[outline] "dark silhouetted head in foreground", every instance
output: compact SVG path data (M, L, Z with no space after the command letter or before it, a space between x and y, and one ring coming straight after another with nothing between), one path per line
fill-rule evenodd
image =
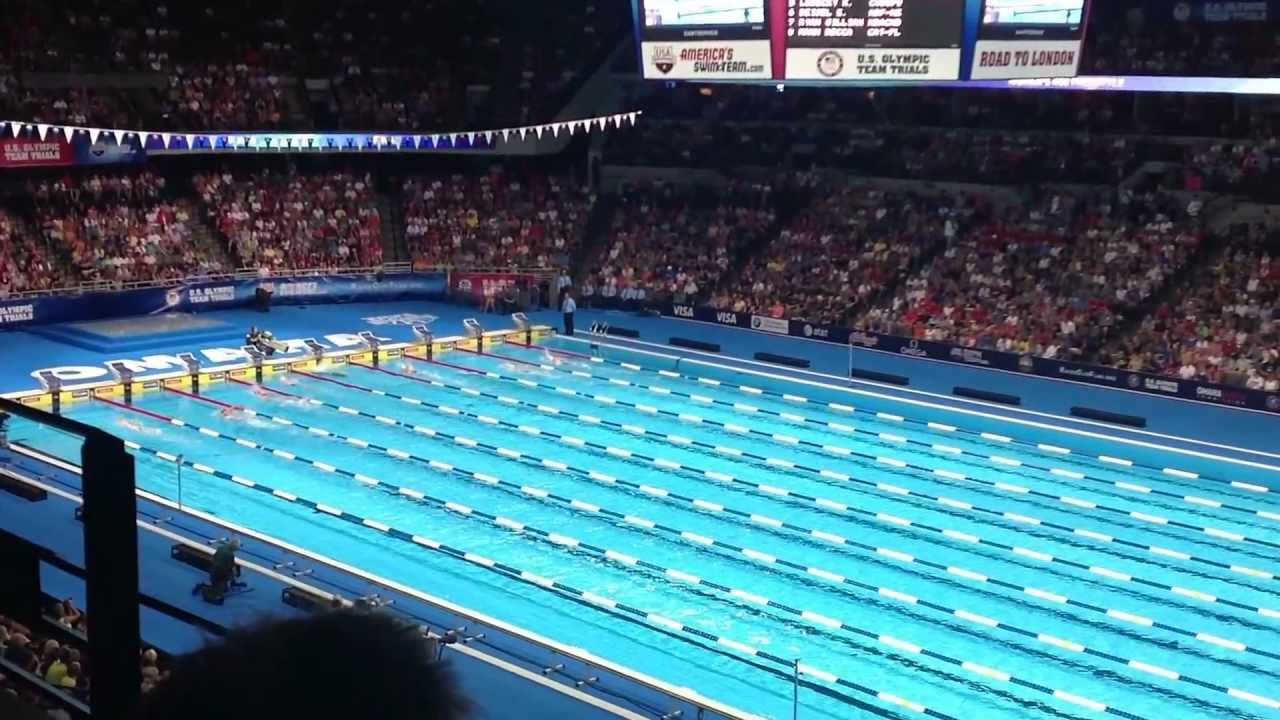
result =
M231 632L223 641L177 659L169 677L144 697L139 720L215 720L281 717L398 720L461 720L467 716L467 705L445 667L435 658L420 630L383 614L339 611L299 619L271 622Z

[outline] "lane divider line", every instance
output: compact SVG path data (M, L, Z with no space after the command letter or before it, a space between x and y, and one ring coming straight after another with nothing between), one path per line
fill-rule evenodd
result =
M1260 579L1273 581L1277 579L1275 572L1257 569L1242 563L1224 562L1197 555L1167 549L1159 546L1088 530L1080 531L1076 528L1045 520L1022 515L1011 517L1003 511L973 505L970 511L1017 523L1034 525L1095 540L1105 539L1104 543L1133 548L1148 553L1213 567L1256 580ZM1134 520L1145 521L1193 530L1208 537L1215 537L1215 533L1206 527L1171 521L1161 523L1152 516L1141 513L1135 514L1120 508L1098 505L1099 509ZM534 388L550 390L600 402L602 396L485 371L485 376L505 382L514 382ZM1280 549L1280 543L1234 534L1230 537L1216 536L1222 539L1252 543ZM378 368L381 372L429 384L444 386L439 382ZM839 474L842 481L875 488L877 483L843 474ZM834 477L831 473L797 463L791 467L827 477ZM767 456L742 451L741 455L766 464L774 465ZM939 503L938 496L912 489L909 495ZM703 417L703 423L726 430L739 427ZM1069 506L1073 504L1049 493L1029 490L1028 494L1046 497ZM639 405L627 401L608 398L606 403L636 409ZM998 483L965 476L965 480L981 485L995 487ZM772 433L749 428L741 428L751 434L772 439ZM910 467L937 475L936 471L910 463ZM679 418L679 413L660 409L659 414ZM548 406L534 404L535 409L545 412ZM810 441L801 441L823 449L824 445ZM369 369L373 367L357 363L349 363L354 366ZM552 408L557 414L562 411Z
M530 493L529 487L498 479L499 487L543 499L577 510L638 524L647 530L673 536L700 545L713 546L770 566L776 565L817 577L837 577L834 573L756 550L625 513L588 504L594 511L586 510L572 499L543 490ZM587 551L594 556L611 559L609 549L581 542L576 538L538 528L520 520L490 514L470 506L434 497L416 490L412 498L469 518L479 517L501 527L532 533L558 546ZM814 625L840 630L890 646L895 645L881 641L882 634L821 614L766 599L765 606L800 618ZM1005 623L990 626L1049 645L1100 658L1132 669L1131 661L1107 652ZM878 587L843 576L841 584L954 617L972 616L971 612L928 601L891 588ZM643 560L621 563L627 566L639 566L663 576L714 589L724 594L742 598L741 591L735 595L731 587L695 574ZM1062 691L1010 675L1010 683L1060 698ZM1230 696L1227 687L1179 673L1177 680ZM919 654L963 669L965 661L923 647ZM377 484L397 496L403 496L408 488L376 479ZM344 510L325 504L316 504L315 510L338 517ZM288 460L315 467L320 461L290 453ZM472 482L476 480L476 472L454 466L450 470ZM365 518L363 525L385 531L386 524ZM403 452L405 458L429 465L432 460ZM234 443L234 437L209 428L211 435ZM194 469L211 475L213 468L193 462ZM338 474L351 478L357 473L337 467ZM369 443L371 447L391 454L391 449ZM1137 717L1118 709L1114 714L1123 717ZM123 409L133 409L128 405L104 400ZM279 452L260 443L259 451ZM1105 704L1089 700L1100 709L1106 709ZM1265 696L1245 693L1265 701ZM623 553L623 557L633 560L634 556ZM1156 675L1168 680L1168 675Z
M900 435L853 427L788 412L781 412L729 401L712 399L712 404L727 407L736 412L750 414L758 413L793 421L870 436L887 442L916 445L933 451L978 458L1004 467L1027 468L1058 477L1067 478L1140 494L1161 496L1178 502L1204 508L1206 504L1182 493L1110 480L1063 468L1015 460L1006 457L946 446L944 450L935 443L910 439ZM534 363L505 355L489 354L492 357L542 369L616 384L622 382L631 386L663 394L691 398L691 394L641 383L624 381L606 376L567 370L551 365ZM1228 500L1215 500L1211 507L1274 521L1269 513L1235 504ZM752 395L766 394L784 399L802 398L788 394L766 391L725 381L717 381L718 386L734 388ZM1199 478L1199 474L1165 467L1158 470L1166 475L1191 479ZM982 431L981 437L992 442L1013 443L1012 437ZM1060 456L1071 451L1065 448L1037 443L1036 447ZM901 416L877 412L877 417L897 422L905 420ZM826 450L832 446L814 442L801 442L807 447ZM881 459L872 454L854 453L860 457L875 461ZM1100 504L1097 508L1105 511L1126 512ZM1054 494L1045 492L1038 496L1052 500L1058 499ZM910 465L911 469L921 469L930 473L932 468ZM1199 526L1187 524L1188 529L1202 530ZM770 435L761 431L753 434L764 436ZM1273 543L1274 547L1280 548L1280 543ZM983 485L981 479L972 480Z
M788 671L794 668L794 661L748 644L675 621L663 615L521 569L506 563L450 545L418 533L413 533L383 522L275 489L269 486L210 467L196 468L195 464L184 460L183 464L205 474L298 506L326 514L354 525L374 530L407 544L468 563L540 590L576 598L609 614L628 616L656 629L688 636L733 650L740 655L764 660ZM886 693L816 667L801 664L801 674L878 699ZM941 720L960 720L953 716L917 703L912 703L921 714ZM158 456L158 451L131 441L125 441L126 446L141 453ZM1135 716L1124 715L1135 720L1143 720Z
M1037 553L1033 559L1054 565L1061 565L1113 580L1123 577L1123 581L1167 592L1180 601L1190 599L1217 604L1274 619L1280 619L1280 611L1206 593L1187 595L1168 583L1103 568L1107 573L1096 570L1099 566L1048 553ZM797 499L812 505L821 512L838 516L860 515L884 522L878 513L861 509L846 503L813 496L785 488L740 479L736 482L763 494ZM909 527L942 536L952 541L970 545L991 547L1016 555L1017 546L913 520ZM383 390L382 395L411 404L453 415L474 416L468 413L420 399ZM555 414L589 425L600 425L623 431L629 426L613 421L557 408ZM361 368L453 391L461 390L460 386L366 365L354 364ZM708 452L763 459L753 453L694 440L692 445ZM519 407L540 408L538 404L482 391L481 396ZM1109 535L1078 528L1073 534L1107 544L1115 540ZM977 512L971 504L939 496L938 504L968 512ZM374 394L371 388L304 373L316 380L336 383L348 388ZM665 433L635 427L642 435L664 442L669 442ZM503 426L528 434L542 432L538 429L503 421ZM818 472L822 476L842 481L850 476L824 469ZM632 452L600 446L610 453L622 457L632 457ZM1142 560L1125 555L1126 559L1145 564ZM710 479L717 479L716 474L706 474ZM813 470L804 466L797 467L803 470Z
M1175 474L1186 472L1182 477L1202 479L1235 487L1253 492L1266 493L1270 488L1259 485L1229 481L1217 478L1205 477L1186 471L1166 472L1168 468L1105 455L1096 456L1086 453L1076 453L1069 448L961 428L955 426L932 422L864 409L845 404L826 402L794 394L765 390L762 394L784 400L798 398L817 407L847 413L859 413L894 421L918 425L946 432L957 432L999 442L1006 442L1060 456L1070 455L1083 461L1118 464L1130 467L1136 467L1156 473ZM693 382L705 382L712 379L703 376L686 374L640 366L639 372L656 373L667 377L684 379ZM627 363L598 356L591 356L594 362L616 366L636 372L637 363ZM715 380L715 384L738 390L743 387L732 382ZM522 343L508 341L508 345L523 349L534 349ZM929 444L923 441L913 441L923 445ZM981 458L981 453L971 453ZM822 420L814 420L820 424Z
M856 549L868 554L888 557L903 563L913 563L949 575L988 584L1042 600L1046 599L1140 626L1156 628L1202 642L1204 633L1161 622L1133 613L1067 597L1063 594L1007 581L970 570L923 558L890 548L878 547L847 538L828 531L813 528L676 492L667 488L637 483L565 463L428 428L432 437L438 437L515 460L567 471L609 486L622 486L678 505L715 513L722 513L772 529L780 529L833 544ZM360 445L393 454L392 450L369 442L290 420L292 424L309 431L318 430L337 441L356 442ZM540 429L540 434L575 446L598 444ZM1236 643L1239 651L1280 660L1280 654ZM335 404L291 393L279 393L318 406L337 408ZM569 505L595 513L602 512L599 506L570 499ZM419 426L393 418L394 424L407 430L422 430ZM659 459L636 453L637 458L659 465ZM1036 556L1045 555L1017 547L1014 552ZM501 480L486 475L486 482L497 485ZM1128 576L1113 572L1109 577L1128 580ZM685 466L703 477L708 472ZM722 475L723 481L735 481L734 476ZM371 412L357 410L362 416L373 417ZM233 379L238 384L251 385L245 381ZM805 568L806 573L817 574L812 568ZM274 417L259 411L259 417ZM413 457L417 461L431 463L426 459ZM529 493L528 487L520 487L521 492ZM745 481L746 485L754 487L755 483ZM827 573L826 577L838 577L833 573Z

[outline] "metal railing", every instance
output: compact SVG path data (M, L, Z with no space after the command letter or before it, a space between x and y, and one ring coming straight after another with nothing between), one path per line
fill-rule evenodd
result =
M128 718L137 704L141 677L137 660L140 647L140 622L138 608L138 568L134 458L126 450L122 440L98 428L0 397L0 412L80 438L81 444L85 586L88 612L92 613L93 623L88 639L88 651L94 662L90 706L95 717Z

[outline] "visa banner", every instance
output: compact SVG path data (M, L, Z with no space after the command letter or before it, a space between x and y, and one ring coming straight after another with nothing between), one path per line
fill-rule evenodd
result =
M700 306L673 304L658 308L664 316L720 325L787 335L923 360L935 361L1107 387L1141 393L1280 414L1280 394L1151 374L1074 362L869 332L855 331L839 326L829 326L798 320L784 320Z

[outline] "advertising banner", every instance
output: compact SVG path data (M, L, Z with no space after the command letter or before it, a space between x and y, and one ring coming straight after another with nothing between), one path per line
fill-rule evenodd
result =
M785 335L790 334L790 321L766 316L753 315L751 318L751 326L753 329Z
M920 359L925 359L1083 383L1156 395L1276 413L1280 413L1280 393L1272 393L1073 362L867 332L794 320L790 321L689 305L668 305L659 309L667 316L817 340Z
M58 166L73 164L73 157L70 145L60 137L50 137L43 141L34 138L26 139L19 138L0 140L0 167L8 168L42 166Z
M1198 21L1213 23L1227 22L1242 23L1264 23L1268 21L1271 2L1274 0L1254 0L1248 1L1175 2L1172 6L1173 18L1179 22Z
M961 52L960 48L864 49L829 47L792 47L787 49L787 78L794 80L853 80L874 81L897 80L954 80L960 76Z
M674 80L843 82L854 86L890 82L941 82L975 79L983 81L1071 77L1077 73L1089 7L1087 0L759 0L634 0L637 45L645 79ZM1266 10L1253 7L1256 3L1200 2L1175 11L1201 18L1266 18Z
M142 163L145 159L145 152L137 137L127 139L119 144L112 143L94 142L85 134L76 135L68 142L59 132L49 132L44 141L34 137L15 138L0 140L0 168L10 168L44 166L127 164Z
M653 79L714 80L749 79L769 79L772 75L770 42L766 40L716 40L718 41L644 42L642 47L645 77Z
M192 282L165 288L151 288L114 292L96 292L0 301L0 328L169 312L197 312L246 306L253 300L260 281L252 279L215 282ZM443 298L445 291L445 275L441 273L412 273L392 276L360 275L341 275L296 277L280 276L267 280L274 285L273 304L340 303Z
M472 302L479 303L483 301L485 297L499 295L506 287L522 283L533 283L537 280L534 275L515 273L489 272L456 272L451 275L450 282L450 291L453 296L468 299Z
M980 40L976 46L971 78L976 80L1074 77L1078 72L1081 42L1077 40L1044 41Z
M78 138L71 143L73 152L73 160L75 165L130 164L143 163L147 157L141 143L135 137L127 139L119 144L110 144L99 142L92 143Z

